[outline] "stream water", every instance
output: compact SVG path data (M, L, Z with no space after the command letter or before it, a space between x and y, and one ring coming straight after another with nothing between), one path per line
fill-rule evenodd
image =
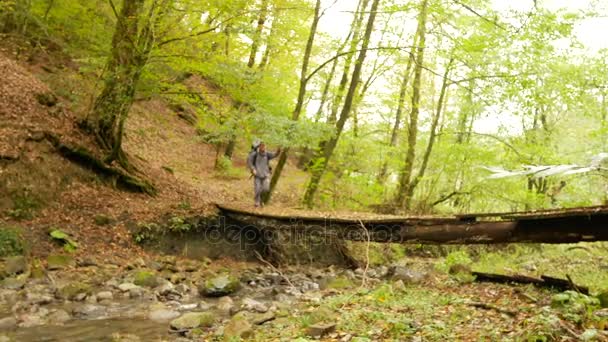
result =
M122 334L129 334L138 336L143 341L157 341L170 339L170 335L167 324L155 322L150 320L140 319L106 319L102 320L79 320L70 322L60 326L53 326L47 325L35 327L19 329L6 335L14 341L33 342L105 342L112 341L112 335L117 333Z

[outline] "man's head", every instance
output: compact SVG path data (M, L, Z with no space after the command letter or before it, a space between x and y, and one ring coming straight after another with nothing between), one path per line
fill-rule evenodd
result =
M264 143L262 142L261 142L258 147L258 151L261 153L264 153L265 151L265 147L266 147Z

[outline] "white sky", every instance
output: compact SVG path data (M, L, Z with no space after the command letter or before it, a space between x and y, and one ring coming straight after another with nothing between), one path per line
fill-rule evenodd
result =
M585 19L575 27L574 32L577 39L592 53L604 48L608 48L608 0L537 0L539 6L546 8L551 11L557 11L561 9L571 12L581 11L591 8L592 3L595 3L595 9L604 15L596 18ZM352 19L352 13L356 8L358 0L323 0L324 8L329 7L319 24L319 30L335 37L344 37L348 32ZM490 133L496 133L501 127L512 133L520 132L522 128L521 118L511 114L489 109L475 122L474 129L479 132ZM497 11L504 12L506 16L510 10L523 11L529 11L533 9L533 0L491 0L492 5ZM308 109L308 113L314 113L318 104L311 100Z

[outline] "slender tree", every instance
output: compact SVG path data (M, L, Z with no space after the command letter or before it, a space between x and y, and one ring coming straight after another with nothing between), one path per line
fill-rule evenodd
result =
M304 54L300 75L300 81L298 94L295 107L292 116L292 121L298 121L303 109L308 79L307 74L315 38L319 21L321 17L321 0L317 0L315 6L314 15L309 34ZM287 160L289 151L289 148L285 148L280 156L271 180L270 186L270 190L263 199L265 203L269 201L272 193L277 184Z
M351 80L339 118L336 123L336 130L335 134L325 145L321 155L320 166L312 170L312 174L305 193L303 201L306 206L311 207L321 179L326 169L328 163L332 156L346 122L350 115L353 103L355 98L361 75L362 68L365 61L370 40L371 35L373 31L376 16L380 0L373 0L363 39L362 46L356 61Z
M415 54L415 48L417 44L418 36L416 33L413 38L413 42L411 50L408 56L408 61L406 67L403 72L402 80L400 85L399 96L395 113L395 118L393 123L389 145L392 149L397 146L399 139L399 133L401 129L401 123L406 101L407 88L411 75L411 71ZM386 180L388 173L388 160L385 160L379 173L377 181L379 184L383 184ZM392 158L392 153L390 153L388 158Z
M411 181L415 157L415 152L417 140L418 128L418 118L420 109L421 85L422 74L424 59L424 55L426 40L426 24L428 13L428 0L422 0L421 9L418 19L417 35L419 40L416 51L412 98L412 106L409 119L408 132L408 146L405 160L405 164L400 174L400 181L395 200L396 205L404 209L408 209L407 206L409 203L408 195L410 192L409 188Z

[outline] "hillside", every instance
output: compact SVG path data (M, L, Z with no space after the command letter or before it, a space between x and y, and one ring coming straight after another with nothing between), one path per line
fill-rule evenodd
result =
M80 243L78 254L91 256L100 253L110 253L114 257L130 258L133 252L141 252L133 243L127 228L141 223L158 221L169 215L210 215L214 209L214 203L227 202L251 206L252 200L251 181L246 174L244 163L248 147L244 146L235 156L233 174L229 176L215 170L216 148L200 141L195 126L180 118L162 99L151 99L139 102L133 108L124 141L125 149L143 176L151 181L159 190L156 196L125 192L113 186L111 181L62 157L45 137L47 133L59 137L63 143L80 145L95 151L97 145L77 125L83 114L77 114L72 110L76 105L67 98L55 94L65 93L67 89L52 89L41 77L57 85L62 78L76 79L78 65L70 60L68 68L56 69L54 65L21 63L6 57L12 53L5 48L0 57L0 69L3 79L0 89L0 161L2 176L0 186L0 213L3 225L24 227L34 255L43 257L57 248L47 236L50 227L60 228L73 235ZM275 205L293 205L297 189L293 182L286 181L281 186ZM95 224L98 217L107 217L112 224L106 227ZM72 89L88 86L84 84L70 84Z

